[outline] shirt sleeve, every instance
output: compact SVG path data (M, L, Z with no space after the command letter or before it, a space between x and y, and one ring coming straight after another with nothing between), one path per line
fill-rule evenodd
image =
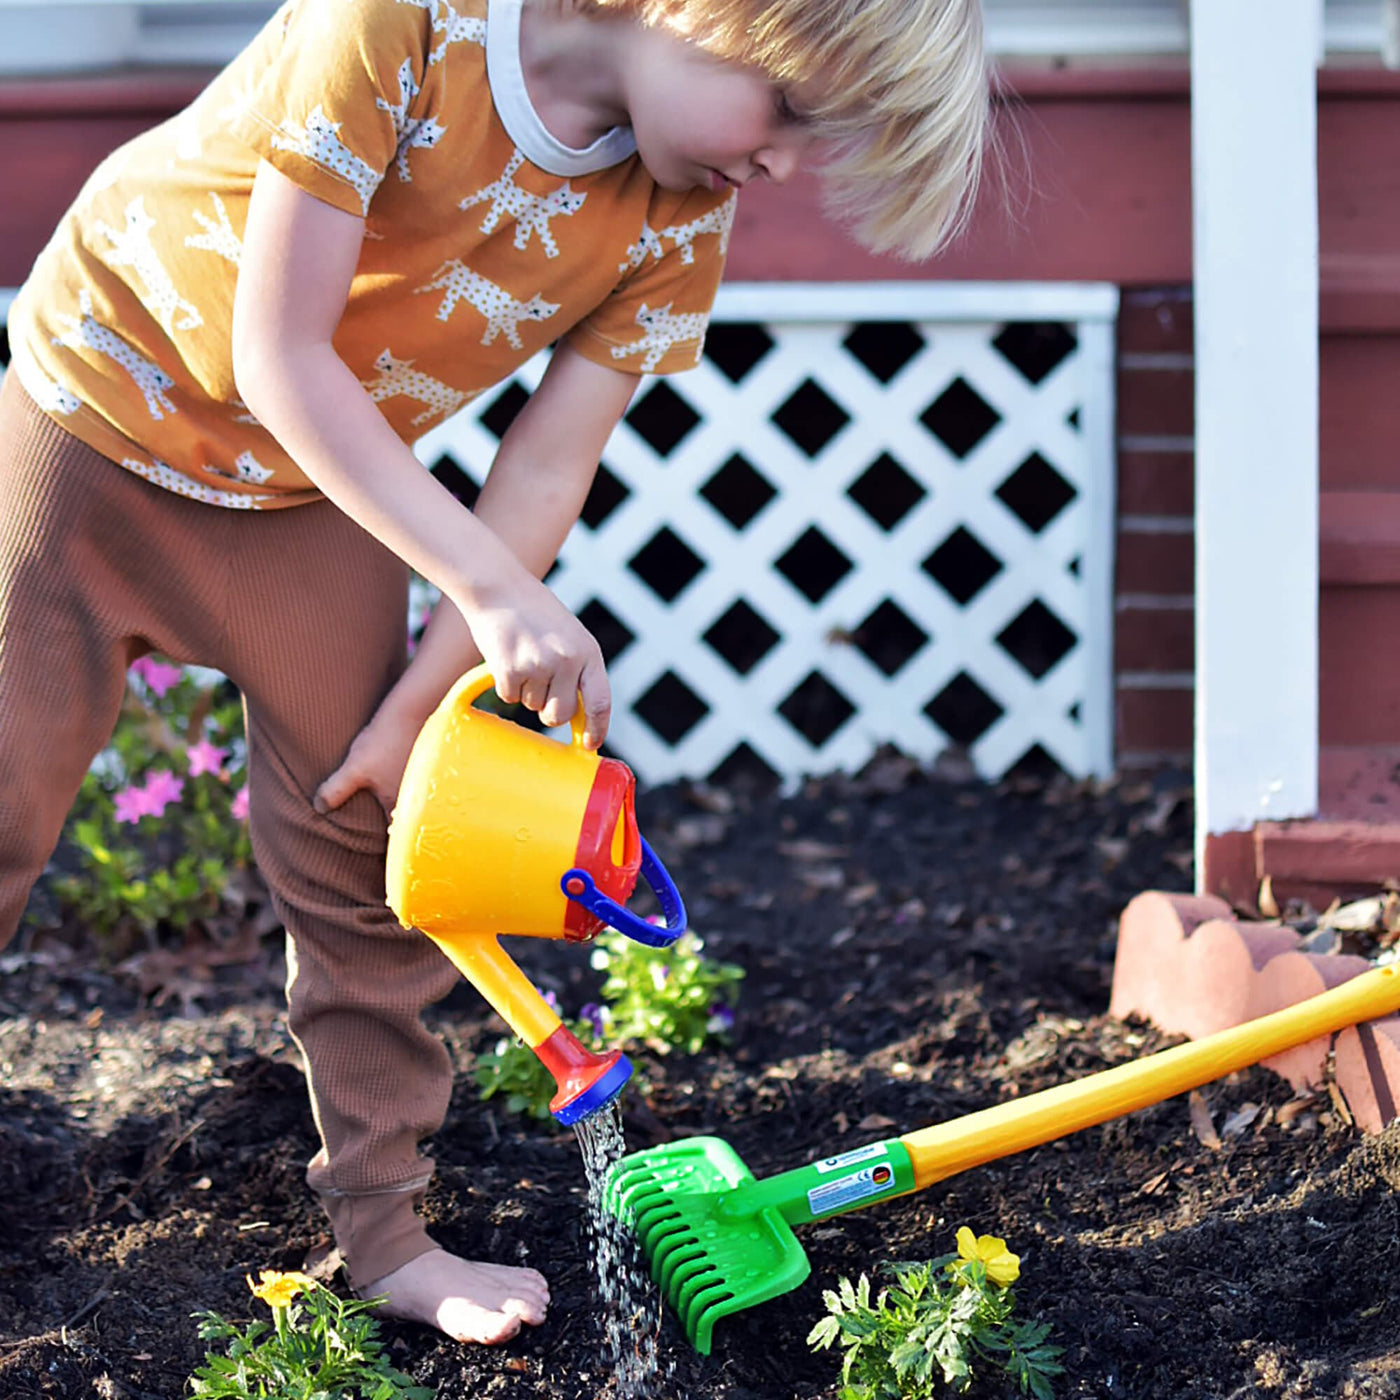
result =
M231 132L308 193L347 212L362 216L396 155L401 140L429 118L421 94L432 38L430 9L414 0L290 0L265 29L246 67L250 79L228 115Z
M720 198L707 191L693 191L667 212L645 222L636 241L626 250L622 276L612 294L569 333L570 346L597 363L640 373L672 373L696 367L700 360L712 306L722 275L736 203L733 191Z

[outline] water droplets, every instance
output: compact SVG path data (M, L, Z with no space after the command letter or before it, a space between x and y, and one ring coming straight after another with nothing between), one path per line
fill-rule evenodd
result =
M603 1206L603 1197L610 1169L625 1154L626 1146L618 1100L573 1125L583 1159L587 1185L587 1228L593 1256L604 1329L604 1367L615 1377L617 1400L657 1400L676 1369L672 1360L663 1369L657 1353L661 1322L661 1300L631 1229Z

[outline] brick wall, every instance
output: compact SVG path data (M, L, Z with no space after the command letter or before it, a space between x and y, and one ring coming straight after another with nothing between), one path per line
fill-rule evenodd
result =
M1116 748L1119 768L1154 767L1166 763L1189 765L1192 751L1194 638L1193 555L1194 392L1192 307L1189 288L1125 289L1120 312L1118 360L1118 516L1115 639Z

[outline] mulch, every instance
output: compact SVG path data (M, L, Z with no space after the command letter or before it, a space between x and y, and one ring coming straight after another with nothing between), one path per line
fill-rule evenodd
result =
M707 952L747 970L731 1042L694 1056L635 1055L646 1092L629 1089L624 1122L632 1149L702 1131L725 1137L759 1176L980 1109L1169 1045L1153 1028L1106 1017L1118 914L1140 890L1190 888L1191 797L1178 774L1100 784L979 782L884 755L862 775L811 781L794 794L678 786L641 795L641 826L679 882ZM1257 1068L1203 1090L954 1177L916 1195L801 1230L813 1277L795 1292L719 1324L713 1356L700 1358L666 1316L650 1396L790 1400L837 1396L837 1360L805 1346L825 1288L891 1261L948 1253L959 1225L1002 1236L1023 1259L1017 1311L1049 1322L1066 1364L1056 1395L1211 1400L1239 1397L1400 1397L1393 1319L1400 1135L1362 1136L1325 1088L1303 1097ZM166 977L137 961L105 969L77 930L13 944L0 968L0 1396L174 1400L203 1353L189 1314L206 1307L240 1320L254 1314L244 1275L323 1258L326 1232L301 1176L315 1141L299 1070L279 1015L280 940L267 933L241 962L179 957L179 939L165 946ZM432 1013L461 1073L447 1125L431 1146L440 1168L427 1208L442 1243L462 1253L536 1265L550 1277L554 1301L548 1321L502 1349L463 1349L409 1325L385 1325L393 1361L447 1400L613 1397L575 1138L477 1099L469 1068L503 1029L465 985ZM572 1011L597 991L585 947L512 942L518 961ZM1011 1393L988 1376L970 1394Z

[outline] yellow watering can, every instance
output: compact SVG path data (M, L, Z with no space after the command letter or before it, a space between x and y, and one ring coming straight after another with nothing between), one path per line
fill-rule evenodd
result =
M559 1087L550 1108L557 1121L571 1124L599 1110L619 1094L633 1069L620 1050L593 1055L570 1032L497 941L500 934L586 941L608 926L651 946L669 946L686 928L686 913L675 885L636 827L634 776L624 764L585 749L581 708L572 722L572 742L567 745L473 706L494 683L488 669L479 666L458 681L423 727L408 758L390 828L386 872L387 901L402 924L429 936L549 1069ZM665 915L665 926L652 924L624 908L640 875L654 891Z

